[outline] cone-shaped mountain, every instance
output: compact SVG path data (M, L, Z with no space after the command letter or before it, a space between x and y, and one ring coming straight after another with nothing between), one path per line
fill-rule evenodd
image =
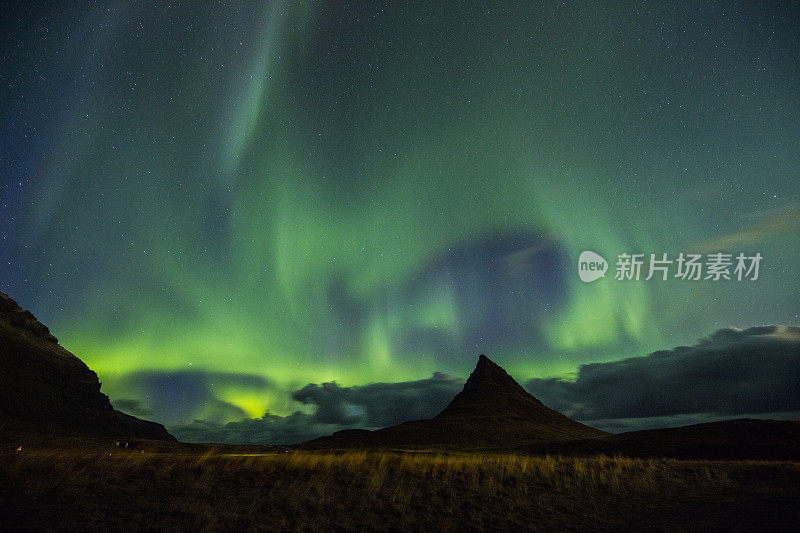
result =
M547 407L527 392L502 368L482 354L474 370L466 382L462 391L457 394L447 407L432 419L407 422L374 431L348 430L312 441L311 445L355 447L389 446L471 448L504 447L540 442L598 438L608 434L573 420L558 412Z

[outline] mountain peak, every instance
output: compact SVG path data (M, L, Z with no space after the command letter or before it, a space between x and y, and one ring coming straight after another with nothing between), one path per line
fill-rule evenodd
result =
M438 414L436 418L488 416L494 417L503 416L525 416L532 409L544 408L540 401L528 393L502 368L486 356L481 354L475 368L467 380L463 389L443 411Z
M462 389L453 399L448 406L432 419L411 421L373 431L348 432L311 441L316 445L354 446L358 447L383 446L441 446L461 448L512 446L537 442L592 438L603 437L605 433L570 419L564 415L547 407L527 392L502 368L482 353L475 367Z
M465 384L465 390L472 390L486 392L498 390L528 397L537 401L534 397L527 393L505 370L483 354L481 354L475 368Z
M505 370L483 354L480 354L477 364L466 383L473 383L473 385L477 383L492 382L500 382L511 386L512 383L518 387L517 383Z
M480 354L476 367L476 369L483 367L489 367L494 366L498 368L501 368L492 361L486 356L484 354Z

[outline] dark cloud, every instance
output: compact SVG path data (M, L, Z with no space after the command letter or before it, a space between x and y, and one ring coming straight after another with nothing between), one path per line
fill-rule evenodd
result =
M435 373L431 378L417 381L389 383L376 383L362 386L342 387L335 383L309 384L292 394L292 398L305 404L312 404L316 406L315 421L321 423L346 424L354 424L360 427L382 427L410 420L430 418L442 411L463 386L463 380L440 373Z
M527 382L526 389L550 407L591 425L613 432L676 426L741 417L792 418L800 414L800 327L764 326L743 330L730 328L718 331L693 346L655 352L647 356L581 366L575 382L558 379L534 379ZM348 428L380 428L409 420L431 418L441 411L462 388L464 380L436 372L430 379L407 382L369 384L344 388L336 383L309 384L291 393L293 400L314 408L314 413L297 412L285 417L273 415L227 423L206 419L168 427L180 440L202 442L285 444L300 442Z
M731 328L720 330L691 347L679 347L672 350L655 352L647 356L604 363L582 365L574 382L558 378L529 380L525 388L547 405L581 421L612 423L609 419L635 419L700 414L707 420L710 415L741 416L754 413L799 412L800 405L800 327L763 326L742 330Z
M326 303L330 312L310 335L316 337L319 354L325 359L341 361L343 354L358 352L365 325L377 309L397 310L396 323L386 332L394 353L430 353L443 367L454 368L453 362L463 363L465 353L470 353L478 346L487 351L494 351L543 346L542 326L543 318L562 308L568 299L568 274L572 274L566 245L544 231L508 230L480 235L442 247L403 280L380 286L362 298L353 296L352 283L344 272L334 273L326 285Z
M123 378L117 388L125 391L126 397L112 398L112 403L121 411L137 416L149 418L168 425L185 423L199 418L214 423L221 423L246 418L247 414L240 408L219 398L215 391L222 388L234 387L256 391L265 391L272 388L272 384L263 376L249 374L195 371L166 372L144 371L133 373Z
M450 246L421 267L403 289L401 299L407 299L409 305L422 303L441 294L450 294L459 322L459 332L453 339L434 329L427 335L419 327L398 333L399 349L411 353L421 352L452 355L461 358L478 344L491 351L541 345L541 318L561 308L567 300L567 272L569 268L568 254L564 245L544 232L508 231L502 233L483 235L458 245Z
M123 398L121 399L112 400L113 407L128 414L139 417L147 417L153 415L153 410L144 405L139 399Z
M191 424L175 425L168 428L180 440L199 442L284 444L300 442L348 428L380 428L409 420L431 418L441 411L463 387L463 380L436 372L431 378L410 382L380 383L351 387L342 387L335 383L309 384L293 393L292 398L299 402L316 407L314 414L298 412L286 417L272 415L222 424L206 420L197 420Z
M240 444L291 444L305 441L343 429L341 425L316 423L314 415L297 412L289 416L266 415L257 419L246 419L225 424L221 424L205 420L197 420L192 423L168 427L169 431L180 440L186 442L206 442Z

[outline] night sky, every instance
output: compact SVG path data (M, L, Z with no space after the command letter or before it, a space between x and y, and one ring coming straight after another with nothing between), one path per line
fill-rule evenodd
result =
M609 430L745 415L799 416L800 329L731 330L800 322L800 14L799 3L412 3L347 5L316 3L1 3L0 8L0 288L48 325L60 342L97 372L113 404L127 412L165 423L179 438L288 443L345 427L374 427L435 414L458 391L481 353L487 354L547 404ZM614 280L618 253L667 254L672 260L680 253L762 254L758 279L704 280ZM578 278L578 256L588 249L609 260L607 277L586 284ZM695 399L673 402L672 394L700 390Z

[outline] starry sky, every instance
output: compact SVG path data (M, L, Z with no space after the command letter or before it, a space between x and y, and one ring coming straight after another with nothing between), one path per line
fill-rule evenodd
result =
M312 2L34 4L4 1L0 7L0 288L30 310L99 375L105 392L119 409L165 423L181 437L237 441L294 441L344 427L370 427L431 414L457 392L481 352L490 356L530 389L546 396L581 383L588 370L707 339L733 339L723 328L800 323L800 70L800 3L385 3L346 5ZM762 254L758 280L614 280L613 270L621 252L676 256L680 253ZM681 410L584 412L583 419L627 419L603 427L644 427L631 419L679 416L702 420L724 415L800 411L791 399L767 405L743 403L734 414L703 403ZM578 255L588 249L608 259L609 275L589 284L578 279ZM764 367L760 352L738 352L736 379L748 381L748 365ZM744 338L794 339L793 329L748 330ZM777 386L774 377L759 375L753 395ZM697 365L677 358L671 376ZM790 346L786 369L800 360ZM622 383L642 382L641 373Z

